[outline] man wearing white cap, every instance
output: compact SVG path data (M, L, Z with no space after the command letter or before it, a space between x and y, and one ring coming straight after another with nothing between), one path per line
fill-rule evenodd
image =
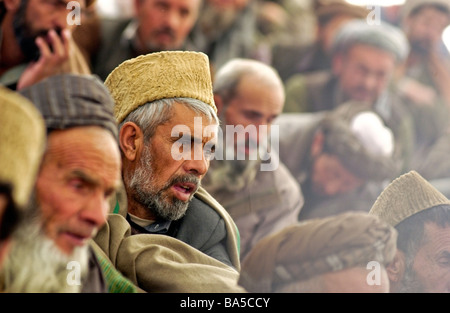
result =
M413 129L412 119L403 100L396 91L395 84L395 73L405 61L409 51L409 46L407 38L401 29L386 23L378 25L370 25L364 20L355 20L347 23L339 29L335 37L331 51L332 65L331 69L327 71L319 71L305 75L299 74L293 75L286 83L286 104L283 112L314 112L333 109L349 101L365 102L371 105L373 111L377 113L388 127L392 129L396 144L396 150L393 157L404 162L403 167L408 168L414 146L412 141Z
M330 112L305 113L298 115L283 114L276 121L280 128L280 160L286 165L300 185L304 195L305 203L299 215L300 220L332 215L346 211L369 211L372 204L381 191L385 181L395 177L400 165L391 159L395 148L392 131L386 127L378 115L369 109L368 105L355 102L349 102Z

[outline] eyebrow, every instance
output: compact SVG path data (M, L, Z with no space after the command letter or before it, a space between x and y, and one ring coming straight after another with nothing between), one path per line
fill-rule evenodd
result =
M444 250L446 251L441 251L443 252L439 253L438 257L439 255L439 258L444 257L447 259L450 259L450 251Z
M74 169L69 175L69 177L74 177L82 179L84 181L88 184L94 186L100 186L101 184L100 180L94 178L83 171L79 169ZM116 181L114 185L107 189L108 192L113 192L119 189L120 187L120 181Z
M75 177L83 179L83 180L89 184L94 185L100 185L100 184L99 180L92 177L87 174L83 171L79 169L74 169L76 170L71 171L68 176L71 177Z
M211 141L212 139L213 138L209 138L209 139L205 137L204 139L193 136L189 133L180 133L180 135L178 136L172 136L172 139L178 139L176 140L182 139L189 140L192 144L192 142L196 144L201 144L203 145Z

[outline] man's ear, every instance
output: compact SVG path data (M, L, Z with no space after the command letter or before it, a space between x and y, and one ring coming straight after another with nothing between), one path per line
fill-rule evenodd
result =
M405 256L403 252L398 249L397 250L393 260L386 266L386 268L390 282L391 282L391 289L395 287L403 278L405 271L406 264L405 263Z
M324 141L325 140L324 135L322 131L317 131L314 136L311 147L311 156L315 156L320 155L323 149Z
M142 131L139 126L132 122L126 122L121 128L119 134L119 145L121 150L123 154L130 162L135 160L139 150L143 144L143 140L144 140Z

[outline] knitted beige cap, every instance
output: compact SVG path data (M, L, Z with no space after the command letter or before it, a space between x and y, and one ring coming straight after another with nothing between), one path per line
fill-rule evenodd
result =
M401 222L416 213L439 205L446 204L450 205L450 200L448 199L432 185L419 174L415 171L411 171L402 175L388 185L379 196L369 212L371 214L379 217L394 227Z
M217 112L213 97L212 83L209 60L206 54L200 52L180 51L164 51L140 56L125 61L113 70L105 80L105 84L109 89L115 101L114 114L118 123L121 123L126 117L130 113L140 106L153 101L166 98L183 97L197 99L210 105Z
M4 87L0 87L0 145L1 149L0 158L0 182L11 185L12 187L12 197L16 206L21 207L26 206L33 187L44 150L46 138L46 129L44 121L39 112L29 100L19 94Z

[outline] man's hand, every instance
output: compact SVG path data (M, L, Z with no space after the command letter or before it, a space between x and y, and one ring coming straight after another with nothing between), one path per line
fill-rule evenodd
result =
M70 44L71 34L68 29L64 29L61 34L61 38L53 29L48 32L47 40L41 37L36 38L36 44L39 48L41 54L38 61L30 63L20 78L17 85L17 90L18 90L31 85L49 76L66 72L70 70L70 64L69 60L70 56Z

